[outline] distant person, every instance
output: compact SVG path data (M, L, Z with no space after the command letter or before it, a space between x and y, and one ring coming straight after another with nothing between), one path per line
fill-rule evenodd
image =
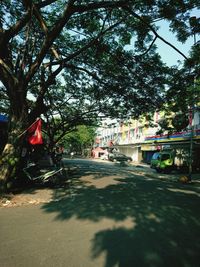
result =
M74 156L74 152L71 152L70 155L72 159Z

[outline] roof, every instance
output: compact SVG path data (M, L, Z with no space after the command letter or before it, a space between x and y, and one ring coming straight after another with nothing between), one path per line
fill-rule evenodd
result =
M106 151L100 147L97 147L92 150L94 151Z

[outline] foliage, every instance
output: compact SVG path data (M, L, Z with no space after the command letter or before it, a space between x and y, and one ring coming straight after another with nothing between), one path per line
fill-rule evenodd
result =
M176 32L179 39L183 41L191 34L188 27L188 21L190 17L189 11L196 6L196 1L181 1L171 4L166 1L141 1L136 4L132 1L43 1L23 1L19 3L13 0L2 2L0 11L2 15L0 23L2 28L1 33L1 58L0 71L2 82L6 90L6 94L10 103L10 115L16 117L23 115L26 121L32 121L41 114L45 114L49 107L44 104L44 97L51 97L51 89L61 78L61 73L76 89L79 95L89 88L92 96L99 100L103 98L105 101L99 105L100 110L107 111L107 115L116 116L131 110L132 115L137 115L160 104L162 93L166 82L164 78L166 71L154 49L155 38L159 38L154 22L159 19L166 19L170 21L171 29ZM135 40L133 52L124 50L124 46L130 43L133 36ZM32 93L36 99L35 103L31 105L26 98ZM16 107L14 99L19 99ZM68 84L66 81L66 90L68 90Z
M161 132L166 131L170 132L175 131L179 131L187 129L189 122L189 118L191 115L192 109L194 113L198 109L200 102L199 103L200 95L200 87L199 78L195 78L196 72L192 72L190 69L186 68L179 69L174 67L171 70L172 73L171 78L169 81L169 85L168 89L166 93L166 104L162 106L162 110L165 114L165 118L159 123L161 128ZM198 65L195 66L198 67ZM198 73L197 76L198 77Z
M69 151L78 153L82 155L84 154L84 150L89 149L91 150L92 146L93 146L94 140L96 134L95 132L95 128L90 126L80 125L79 125L74 132L70 133L69 133L63 138L62 143L66 149L67 147Z

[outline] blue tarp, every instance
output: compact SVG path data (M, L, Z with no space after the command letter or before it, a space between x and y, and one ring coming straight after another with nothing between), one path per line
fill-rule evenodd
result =
M4 115L0 114L0 122L7 122L8 121L8 117Z

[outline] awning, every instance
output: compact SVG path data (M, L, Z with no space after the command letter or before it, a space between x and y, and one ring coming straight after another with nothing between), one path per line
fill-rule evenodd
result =
M158 148L158 145L154 146L156 145L149 145L143 144L145 145L141 145L141 150L144 151L155 151L159 149L161 148Z
M0 114L0 122L8 122L8 117L4 115Z

